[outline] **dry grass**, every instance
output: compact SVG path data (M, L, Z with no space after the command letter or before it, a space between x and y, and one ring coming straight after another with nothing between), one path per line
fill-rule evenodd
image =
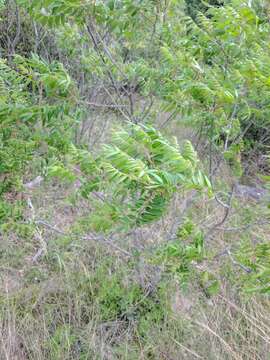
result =
M92 211L91 202L73 201L70 188L51 183L42 185L39 189L28 194L34 207L25 211L25 219L45 220L52 228L41 225L35 226L33 233L23 235L18 231L11 231L1 239L0 268L0 360L60 360L64 359L129 360L147 359L173 360L180 359L231 360L268 360L270 356L270 296L244 294L240 289L243 274L241 269L222 253L227 247L235 249L243 239L270 241L269 224L249 226L243 232L236 229L249 222L251 212L254 223L261 218L261 205L234 198L226 222L207 236L206 245L210 253L210 259L193 265L199 272L207 271L219 279L221 285L220 292L212 296L206 294L200 284L198 277L193 276L187 288L182 289L175 274L165 273L163 265L156 266L151 260L157 248L173 240L177 229L185 217L191 217L198 227L206 233L224 219L225 209L214 200L205 196L198 199L194 193L185 194L184 201L182 194L175 198L165 219L156 224L113 238L118 246L135 255L128 258L107 243L82 238L87 230L87 222L82 228L78 220ZM226 166L220 169L218 185L225 192L224 185L230 183ZM65 233L76 232L76 237L64 236L56 232L53 227ZM33 261L34 256L42 246L46 246L40 257ZM111 126L106 119L105 126ZM233 227L235 231L225 231ZM139 248L140 256L135 253Z
M47 245L47 251L35 264L31 261L40 244L36 237L26 240L17 235L6 239L6 253L2 255L0 329L1 336L0 359L128 359L241 359L268 360L270 352L270 299L265 296L248 296L240 293L236 279L240 270L231 264L230 259L222 257L208 263L197 264L202 268L207 269L221 279L222 286L219 294L208 298L196 281L192 281L187 291L181 290L173 275L162 279L153 266L147 262L148 257L139 259L135 257L132 262L106 246L91 241L68 239L47 228L40 227L40 232ZM223 215L223 210L206 199L198 204L187 201L181 204L177 198L165 220L154 226L146 228L119 239L119 245L131 251L137 246L145 253L167 240L183 217L192 212L198 224L206 229L218 221ZM47 187L46 192L41 188L32 197L36 218L46 219L53 226L64 231L69 231L79 215L84 215L88 210L86 204L73 205L64 201L67 189ZM209 242L215 254L228 245L238 241L238 233L228 233L218 230ZM107 293L105 288L115 281L115 273L125 291L106 302ZM237 206L231 212L227 226L238 225L241 215ZM114 301L121 303L131 301L125 308L129 315L110 312L115 305ZM258 227L248 230L251 235L268 237L266 228ZM132 285L142 290L135 303L129 299ZM154 305L161 285L162 291L161 308ZM144 308L149 301L151 305L149 309L151 316L145 315ZM109 291L117 289L118 284Z

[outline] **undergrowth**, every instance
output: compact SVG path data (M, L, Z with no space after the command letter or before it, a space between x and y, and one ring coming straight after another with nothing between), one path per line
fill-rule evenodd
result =
M37 217L43 216L65 235L56 232L49 228L22 223L15 233L13 229L6 229L1 248L1 293L0 304L1 358L19 359L148 359L267 359L270 339L269 297L246 292L241 288L247 274L238 265L242 257L232 259L221 251L225 247L238 244L240 253L247 235L225 234L206 241L215 241L210 253L198 222L190 221L188 214L179 226L176 239L157 241L154 247L147 247L141 252L136 251L128 235L125 239L116 242L133 256L127 256L100 240L83 238L88 230L77 219L79 207L60 197L55 204L46 209L44 201L50 201L52 187L48 183L45 198L40 200L41 188L32 198ZM39 235L46 241L46 249L40 258L33 260L37 250L41 245ZM256 226L251 230L245 230L252 236L266 234ZM68 191L64 186L58 186L58 194ZM236 226L240 218L232 217L231 224ZM192 206L193 219L198 209ZM75 233L75 238L68 235L71 230ZM207 212L207 202L203 206ZM27 224L29 231L23 230Z

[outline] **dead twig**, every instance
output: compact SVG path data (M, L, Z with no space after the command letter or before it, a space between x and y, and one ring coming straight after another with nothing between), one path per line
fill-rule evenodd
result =
M269 225L269 218L268 220L264 220L255 222L253 223L247 224L243 226L237 227L230 227L226 228L222 227L216 227L216 230L220 230L226 232L236 232L248 230L250 228L257 225Z
M116 244L111 241L113 240L103 237L105 236L97 236L93 235L79 236L78 235L66 232L63 231L43 220L36 220L35 223L37 225L41 225L46 227L55 232L64 236L68 236L72 238L84 240L89 240L100 241L107 244L124 255L129 257L133 254L123 249ZM41 256L43 252L39 250L38 253L41 254L37 257ZM36 254L34 257L38 256Z
M32 262L37 262L37 261L47 250L47 244L42 235L42 233L38 227L39 226L36 226L35 231L36 236L39 241L41 245L41 246L36 253L32 258ZM35 209L29 196L27 199L27 203L29 208L31 211L31 221L36 224L36 216Z
M220 257L225 256L229 256L230 259L233 264L234 265L241 268L243 270L247 273L251 273L252 271L252 269L247 267L240 263L235 260L231 252L230 248L227 248L217 254L213 259L214 260L218 260Z
M231 208L231 204L234 192L234 188L232 188L232 190L230 194L228 204L226 204L222 201L216 196L215 195L215 199L218 203L220 205L225 209L224 215L222 219L216 224L211 228L209 230L206 234L205 236L205 240L207 240L214 231L216 230L225 223L229 215L229 213Z
M227 249L227 253L229 257L233 264L239 267L245 271L245 272L250 273L252 272L252 269L251 269L236 261L233 257L231 253L230 249Z
M115 108L113 109L122 108L127 108L127 105L119 104L112 104L98 103L85 101L83 102L82 103L95 107L109 108L110 109Z

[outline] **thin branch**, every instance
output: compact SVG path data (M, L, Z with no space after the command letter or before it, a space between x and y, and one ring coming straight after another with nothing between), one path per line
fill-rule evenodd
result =
M222 200L218 200L218 203L222 205L225 209L225 213L221 221L214 226L213 229L213 230L217 228L218 227L219 227L224 224L229 214L229 212L231 208L231 204L233 196L233 189L234 191L233 187L232 190L230 194L229 201L229 203L228 204L224 204L224 203L220 201ZM219 198L215 197L216 200Z
M98 103L91 102L85 101L83 101L83 103L94 107L112 108L127 108L127 105L112 104Z
M208 239L212 233L225 223L229 215L230 210L231 208L231 204L234 192L234 188L232 188L232 191L231 191L228 204L223 203L222 201L215 196L215 200L224 208L225 208L225 212L223 218L216 224L211 228L209 230L205 235L205 239Z
M43 220L36 220L34 223L37 225L42 225L59 234L73 238L84 240L93 240L97 241L97 240L105 243L109 245L113 248L121 253L126 256L131 257L132 255L131 253L123 249L114 243L109 239L102 236L96 236L92 235L82 236L82 237L75 234L69 233L67 233L59 229L54 226ZM37 256L40 257L43 252L37 251L41 255ZM36 253L35 258L37 255Z
M47 222L43 220L36 220L35 223L37 225L42 225L48 228L53 231L58 233L62 235L67 235L66 233L50 224Z
M111 62L115 67L116 65L119 71L119 68L113 59L110 53L102 40L102 39L95 29L92 23L91 26L89 25L86 26L87 31L91 39L95 49L105 67L106 71L112 85L112 86L116 93L118 98L121 100L121 96L120 95L119 90L116 84L112 73L110 69L108 68L106 59L104 55L99 46L98 40L97 40L95 35L94 32L99 36L99 40L103 46L103 50ZM126 109L126 115L130 122L132 119L132 114L130 114ZM129 94L124 88L124 92L125 91L127 96L129 96Z
M269 225L269 218L268 220L260 221L248 224L243 226L237 227L227 227L229 228L217 227L214 229L219 230L226 232L237 232L244 231L254 226L259 225Z
M243 270L248 273L251 273L252 271L253 270L236 261L233 257L231 253L230 249L227 249L227 253L229 257L233 264L239 267Z
M165 121L161 124L159 128L162 129L163 129L168 122L173 119L176 114L177 114L177 110L176 110L172 112Z

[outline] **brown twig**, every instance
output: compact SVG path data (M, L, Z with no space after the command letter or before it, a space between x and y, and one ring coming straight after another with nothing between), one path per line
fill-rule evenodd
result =
M37 225L41 225L46 227L55 232L62 235L83 240L92 240L99 241L103 242L107 244L124 255L130 257L131 253L123 249L116 244L111 241L111 239L106 238L103 236L96 236L92 235L80 236L71 233L67 233L63 231L43 220L36 220L34 223ZM40 253L39 257L41 256L43 252L41 250L41 255ZM34 257L38 256L36 254ZM38 254L40 251L39 249Z

